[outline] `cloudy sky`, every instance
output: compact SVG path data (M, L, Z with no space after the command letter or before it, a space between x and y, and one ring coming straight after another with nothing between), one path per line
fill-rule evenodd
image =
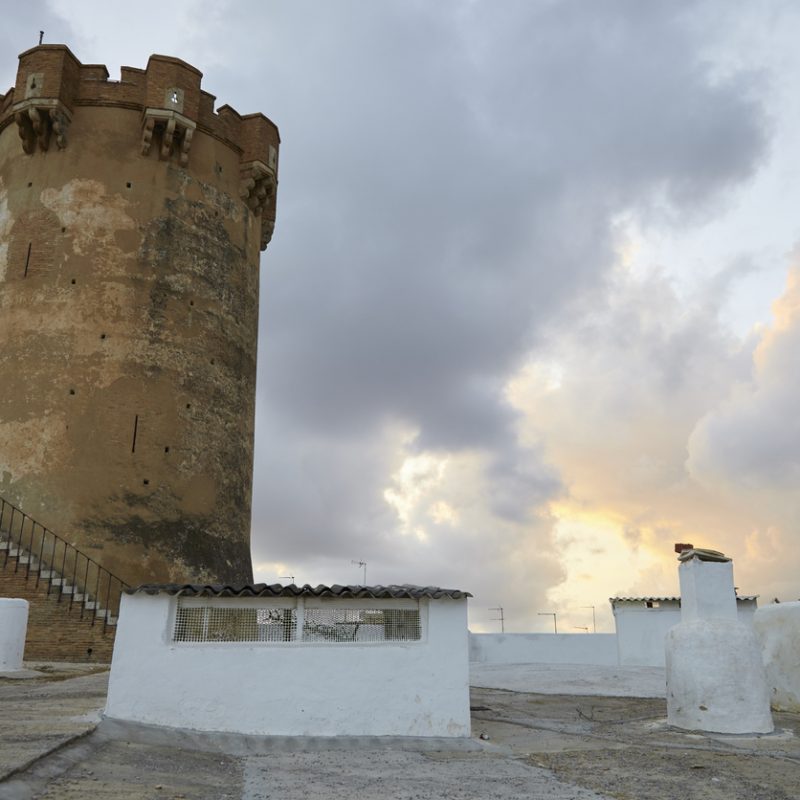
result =
M721 549L733 556L740 592L792 600L800 596L800 146L800 8L793 0L752 3L619 0L184 0L128 3L73 0L30 0L24 5L3 3L1 84L12 85L17 53L35 44L41 28L47 42L66 42L83 62L143 67L152 51L178 56L204 70L204 88L243 113L263 111L280 126L282 138L277 233L263 258L253 548L257 580L353 583L362 579L354 560L366 560L368 583L433 583L472 590L472 628L497 630L494 608L503 606L508 630L548 630L554 611L564 632L588 628L595 605L599 630L611 626L608 596L677 592L674 541Z

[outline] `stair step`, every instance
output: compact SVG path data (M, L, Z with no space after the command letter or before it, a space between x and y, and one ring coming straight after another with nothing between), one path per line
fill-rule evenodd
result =
M33 568L36 568L39 564L38 560L33 556L20 556L18 559L18 563L21 565L29 565Z
M59 574L54 570L43 569L45 570L40 570L40 577L44 579L50 579L55 577Z

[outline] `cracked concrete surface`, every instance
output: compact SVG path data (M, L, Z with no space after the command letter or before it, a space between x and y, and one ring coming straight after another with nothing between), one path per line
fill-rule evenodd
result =
M33 677L19 680L0 679L0 761L4 771L0 786L1 800L77 800L89 797L101 800L258 800L274 796L315 800L345 795L350 800L447 800L533 798L566 800L796 800L800 795L800 714L775 714L777 733L770 736L732 737L685 733L667 728L662 697L634 697L599 695L557 693L556 668L520 668L515 680L530 680L542 669L548 676L533 682L551 693L515 691L496 686L472 689L473 738L456 742L364 739L299 739L223 736L99 721L108 674L78 667L38 665ZM617 673L621 693L630 691L636 680ZM565 670L566 686L574 686L575 676ZM508 671L495 682L508 683Z

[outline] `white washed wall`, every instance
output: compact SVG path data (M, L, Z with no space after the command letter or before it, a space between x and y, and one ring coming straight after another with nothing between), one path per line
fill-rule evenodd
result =
M762 649L762 656L766 671L772 709L784 711L800 712L800 601L783 603L768 605L759 609L754 616L753 624Z
M489 664L540 663L563 664L617 665L617 651L616 636L612 634L554 634L540 633L474 634L470 635L470 661Z
M665 636L671 628L681 622L681 611L679 603L665 603L656 608L648 608L643 604L628 603L618 606L614 610L619 664L631 666L650 666L665 667Z
M668 631L674 626L681 622L681 608L678 602L662 601L659 607L649 608L643 603L629 603L619 602L614 609L619 665L665 667L665 641ZM739 600L737 604L738 620L751 625L756 608L756 602L752 600Z
M106 716L143 723L208 731L225 731L249 734L298 736L377 735L466 737L470 734L467 619L467 600L421 600L422 642L351 643L174 643L171 636L177 599L169 595L123 595L112 662ZM391 607L392 601L368 601L372 607ZM338 605L350 607L360 601L340 601ZM220 598L214 601L232 604L232 600Z
M14 598L0 598L0 672L21 670L22 666L27 627L29 605L26 600Z

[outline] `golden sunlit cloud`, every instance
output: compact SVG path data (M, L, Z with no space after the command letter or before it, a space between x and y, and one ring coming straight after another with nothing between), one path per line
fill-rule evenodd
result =
M437 458L427 453L405 458L400 468L392 477L393 485L385 489L383 495L387 503L394 508L400 521L405 529L414 533L419 538L425 538L424 528L416 527L411 531L411 524L419 505L428 498L443 481L448 462L448 458Z

